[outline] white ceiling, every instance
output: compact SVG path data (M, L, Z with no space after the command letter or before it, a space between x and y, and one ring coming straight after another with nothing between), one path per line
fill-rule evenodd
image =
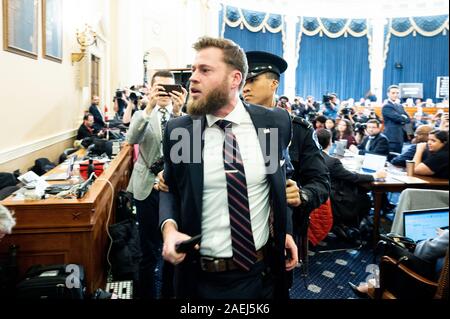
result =
M440 15L449 13L449 4L447 0L342 0L209 0L212 2L229 4L236 7L259 11L275 13L296 16L302 16L344 18L376 18L399 17Z

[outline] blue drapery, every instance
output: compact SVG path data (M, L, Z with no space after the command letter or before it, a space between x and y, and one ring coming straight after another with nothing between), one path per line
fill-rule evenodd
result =
M262 31L258 32L251 32L245 28L241 30L240 28L233 28L228 26L225 26L224 38L230 39L237 43L246 51L262 51L269 52L278 56L283 57L282 34L281 32L277 33L265 32L264 34ZM277 91L278 95L282 95L284 91L284 74L282 74L279 87Z
M386 64L384 71L383 92L386 92L388 86L392 84L405 83L423 83L423 88L424 98L431 98L436 101L436 80L437 76L449 76L449 41L448 34L444 35L440 34L433 37L426 37L419 34L415 35L411 34L405 37L398 37L391 35L388 54ZM395 67L396 62L401 64L402 68Z
M370 89L370 74L368 56L368 40L366 36L361 37L343 36L333 39L326 36L307 36L303 34L301 40L298 66L296 73L296 95L304 97L308 95L313 95L317 100L321 99L323 94L330 92L337 93L340 99L354 98L356 100L364 96L366 92Z

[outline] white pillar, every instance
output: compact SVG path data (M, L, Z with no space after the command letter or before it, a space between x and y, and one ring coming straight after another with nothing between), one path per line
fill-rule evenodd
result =
M296 58L296 35L297 37L296 28L296 24L299 18L295 16L285 16L286 31L284 41L284 49L283 58L288 62L288 67L285 73L285 81L284 92L278 92L279 95L285 95L291 99L292 101L295 96L296 74L296 70L298 62Z
M381 18L372 19L369 23L371 23L373 32L372 33L372 46L371 53L370 66L370 88L372 92L376 95L377 99L377 103L381 103L383 99L384 95L383 88L383 71L385 66L384 55L384 27L386 23L386 19Z
M130 1L122 0L118 0L117 9L117 36L115 40L116 42L117 56L117 74L118 84L120 87L129 86L135 84L139 84L143 82L143 57L144 53L143 44L143 10L138 9L143 7L142 0L135 0L131 5Z

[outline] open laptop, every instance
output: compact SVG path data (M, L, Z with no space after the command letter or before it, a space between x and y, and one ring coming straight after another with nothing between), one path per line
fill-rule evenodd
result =
M449 224L449 208L432 209L428 209L405 211L403 214L403 220L404 232L405 236L412 239L416 242L423 240L434 238L437 236L437 228L443 229L448 228Z
M335 142L336 146L334 153L335 155L344 156L347 145L347 140L343 139L344 140L338 140Z
M360 173L369 174L374 173L379 170L384 168L386 163L387 157L385 156L373 154L365 154L363 163L361 167Z
M70 178L72 173L75 160L76 156L73 156L68 159L67 168L65 172L61 173L60 173L51 174L45 177L46 181L53 181L66 180Z

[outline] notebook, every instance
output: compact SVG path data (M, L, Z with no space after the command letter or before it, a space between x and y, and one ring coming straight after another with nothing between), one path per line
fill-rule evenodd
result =
M379 170L384 168L387 158L388 157L384 156L373 154L365 154L364 156L364 160L360 172L365 174L370 173L374 173Z
M437 236L436 228L448 228L449 224L449 208L431 209L427 209L407 211L403 212L403 220L404 232L405 236L410 238L417 242L423 240L434 238Z
M68 179L71 177L72 172L76 156L72 156L68 161L66 172L60 173L51 174L47 176L46 175L46 180L49 181L67 180Z

